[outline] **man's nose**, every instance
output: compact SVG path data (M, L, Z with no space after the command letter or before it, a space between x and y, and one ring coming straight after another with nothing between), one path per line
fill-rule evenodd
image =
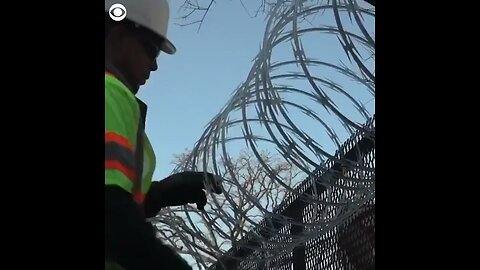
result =
M151 71L156 71L158 68L157 59L154 59L152 64Z

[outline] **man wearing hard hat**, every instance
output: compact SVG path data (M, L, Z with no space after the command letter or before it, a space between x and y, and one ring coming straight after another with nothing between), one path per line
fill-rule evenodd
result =
M159 182L152 182L156 159L151 145L145 132L145 123L147 106L135 96L141 85L145 84L151 72L157 70L157 57L161 51L173 55L177 49L167 37L167 32L169 17L169 8L166 0L105 0L105 269L115 269L138 270L146 269L185 270L192 269L176 252L156 238L155 231L146 218L155 216L162 207L195 203L200 210L207 204L206 193L202 190L212 186L215 193L220 194L222 189L217 182L204 180L217 180L212 174L200 172L185 172L172 175ZM203 183L215 183L206 185Z

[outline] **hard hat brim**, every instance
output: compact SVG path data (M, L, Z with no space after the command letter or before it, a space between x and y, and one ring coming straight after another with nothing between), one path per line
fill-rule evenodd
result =
M171 41L166 38L165 38L163 43L160 49L164 52L168 54L172 55L176 53L176 48Z
M160 50L168 54L172 55L176 53L176 48L170 40L162 35L159 34L146 27L136 23L133 23L134 27L139 30L141 31L145 31L151 35L154 36L160 45Z

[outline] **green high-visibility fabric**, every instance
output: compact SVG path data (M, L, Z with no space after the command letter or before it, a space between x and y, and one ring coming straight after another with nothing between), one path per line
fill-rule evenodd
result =
M140 117L140 110L136 98L130 90L119 80L107 74L105 76L105 133L111 132L124 138L134 150L137 143L137 129L139 125ZM143 165L143 173L141 181L141 192L145 194L150 187L156 163L156 159L154 151L146 134L143 132L143 146L144 150ZM105 169L105 185L116 185L121 187L130 193L134 192L132 179L120 171L115 169Z
M134 96L120 81L105 74L105 133L113 133L124 138L133 149L135 149L136 143L137 129L140 117L140 112ZM132 194L133 182L129 177L117 169L109 169L105 168L105 185L115 185L119 186L128 192Z
M118 264L114 262L109 260L105 260L105 270L124 270L124 268L119 265Z
M144 134L144 158L143 163L144 161L143 178L142 182L141 191L142 193L146 194L150 188L153 178L154 170L156 166L156 157L152 146L146 134Z

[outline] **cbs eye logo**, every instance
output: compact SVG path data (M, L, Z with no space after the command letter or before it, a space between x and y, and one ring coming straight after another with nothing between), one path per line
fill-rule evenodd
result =
M118 3L112 5L109 10L109 15L112 20L117 21L117 22L122 20L126 17L127 13L127 11L124 5Z

